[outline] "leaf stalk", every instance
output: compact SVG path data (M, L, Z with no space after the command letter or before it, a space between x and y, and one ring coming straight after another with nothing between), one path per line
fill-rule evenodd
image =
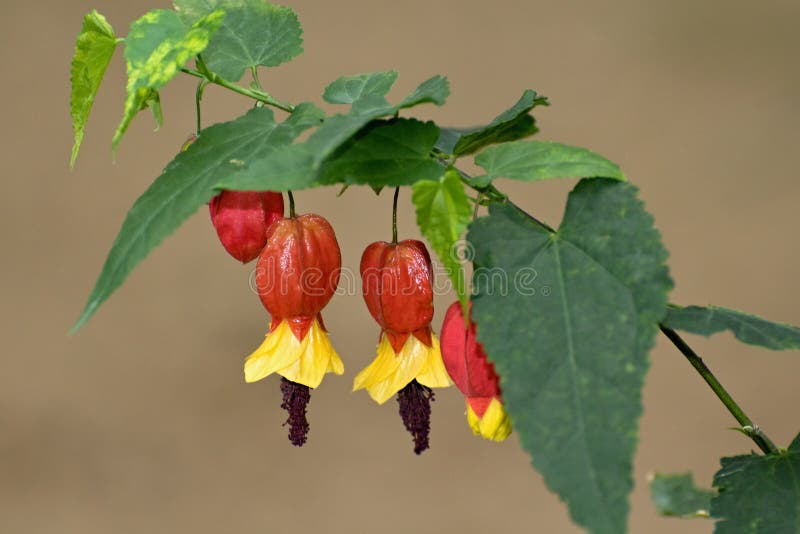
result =
M245 88L222 78L218 75L208 70L198 57L198 70L182 67L181 71L186 74L196 77L204 79L209 83L221 86L234 92L290 113L294 111L295 107L291 104L282 102L263 91Z

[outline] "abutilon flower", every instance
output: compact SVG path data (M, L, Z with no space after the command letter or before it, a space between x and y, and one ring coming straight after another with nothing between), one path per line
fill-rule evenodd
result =
M341 254L333 229L325 219L315 214L308 214L293 218L282 218L267 228L266 245L259 256L256 271L256 284L261 301L271 316L270 330L261 346L246 359L244 369L246 382L256 382L275 372L282 376L283 408L289 412L290 439L294 445L301 446L306 440L308 428L305 412L310 396L309 388L317 388L326 373L344 374L343 364L331 344L320 313L332 297L338 285L341 267Z
M229 254L243 263L248 263L257 257L267 242L267 230L272 223L283 217L284 209L283 197L281 193L268 191L263 192L224 190L209 201L210 217L222 244Z
M432 387L448 387L451 383L443 363L438 339L429 326L433 316L433 274L430 256L423 243L411 239L397 243L377 242L368 246L362 256L360 267L364 298L370 313L382 329L376 359L356 376L353 390L365 389L376 402L382 404L397 393L400 413L407 430L413 435L417 454L428 448L428 438L430 427L430 403L433 399Z
M511 421L504 410L498 376L493 365L488 359L481 345L476 339L476 327L474 322L470 319L468 328L465 322L460 302L455 302L447 310L441 330L441 347L444 363L450 376L458 388L466 397L468 423L475 435L479 435L489 440L504 441L512 431Z

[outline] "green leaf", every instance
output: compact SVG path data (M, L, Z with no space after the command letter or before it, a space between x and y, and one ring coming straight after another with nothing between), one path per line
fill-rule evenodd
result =
M502 177L525 181L535 181L555 178L578 177L601 177L622 180L626 179L618 166L601 156L584 148L570 146L552 142L538 141L516 141L489 147L475 157L476 164L484 168L489 177L494 178Z
M371 83L370 92L362 91L348 113L329 116L309 138L288 148L254 160L236 174L221 181L218 187L235 190L263 190L265 177L278 177L296 183L298 189L335 183L366 183L376 188L388 185L407 185L422 179L438 179L442 168L429 156L439 130L434 124L402 119L395 120L392 126L385 124L369 124L380 118L395 115L400 107L389 104L381 93L383 85ZM418 88L404 102L415 101L428 90ZM376 154L365 154L365 147L375 147ZM345 85L341 78L327 87ZM328 165L328 159L335 156L341 161ZM362 135L358 142L350 142L360 131ZM410 136L408 146L403 147L405 134ZM367 77L381 77L380 73L363 75ZM431 88L433 84L425 82L420 87ZM392 167L393 163L402 164L402 168ZM376 146L387 141L390 146ZM402 176L402 172L410 172L410 176ZM379 132L369 132L375 128Z
M456 249L459 240L471 219L471 205L457 170L450 168L439 181L424 180L414 184L413 189L412 200L416 208L417 223L423 235L438 255L440 261L447 271L462 306L467 306L467 296L463 268Z
M217 186L221 189L244 190L263 190L266 176L274 179L278 178L296 183L294 189L301 189L314 186L317 182L320 169L323 163L328 156L374 118L387 114L391 111L391 106L384 110L378 110L372 114L361 115L357 114L335 115L324 120L321 126L305 141L267 155L263 157L257 157L251 161L238 172L221 180Z
M202 56L208 68L224 79L235 82L239 81L248 69L259 66L277 66L290 60L302 53L303 49L302 28L294 11L287 7L271 4L263 0L175 0L175 7L186 22L193 22L217 9L225 10L225 18L220 29L212 39Z
M431 158L430 154L439 132L434 122L421 122L414 119L396 119L392 121L374 124L363 134L344 146L321 167L319 182L323 184L365 184L375 187L410 185L421 180L436 180L443 174L442 166Z
M85 16L82 29L77 39L70 72L71 82L71 93L70 104L74 135L74 143L71 155L70 166L74 166L84 135L84 130L92 107L101 82L115 50L117 41L113 30L103 15L94 10L89 14Z
M716 492L695 487L692 474L687 472L680 474L656 474L650 482L651 498L660 515L686 518L703 517L708 518L712 499L716 494Z
M125 51L128 79L124 116L113 138L112 148L115 149L135 115L150 104L157 101L157 91L168 83L188 60L204 50L213 34L218 28L224 16L223 11L216 11L200 19L191 26L186 26L176 12L169 10L155 10L149 12L133 23L129 35L125 38L126 47ZM161 115L160 102L154 112L157 118Z
M433 103L439 106L444 105L446 98L450 95L449 83L446 77L440 75L436 75L420 84L411 94L404 99L398 107L398 109L408 108L425 103Z
M221 179L234 173L251 158L261 156L287 146L313 122L309 119L322 113L312 105L304 104L282 124L276 124L271 109L257 108L231 122L216 124L202 131L198 139L183 152L179 153L163 172L134 204L127 216L106 260L100 275L81 316L73 328L74 333L94 314L97 309L123 282L136 265L140 262L184 221L216 193L215 185ZM286 189L294 185L266 179L267 186L275 190Z
M386 96L396 80L398 75L396 71L368 73L351 76L345 76L341 77L326 87L322 98L327 102L335 104L352 104L357 101L368 95L376 95L380 97Z
M492 204L489 215L472 223L467 237L475 252L472 302L478 337L501 377L504 402L523 446L548 485L567 503L572 519L592 532L617 534L625 531L639 418L642 412L641 393L658 322L666 312L667 294L672 285L665 263L667 255L651 217L645 210L632 184L605 179L581 180L570 195L561 228L553 233L510 204Z
M546 97L538 96L535 91L528 89L514 106L502 113L488 124L479 128L463 129L442 128L436 147L443 152L459 156L475 153L488 145L513 141L529 136L537 132L534 119L529 113L533 108L540 105L546 106L550 104Z
M787 324L770 321L757 316L748 314L728 308L713 306L690 306L684 307L670 306L663 323L667 327L705 336L707 337L725 330L731 331L737 339L744 343L763 347L774 350L800 349L800 328Z
M711 516L722 519L716 523L715 534L779 534L800 532L800 435L798 435L788 449L778 454L763 456L753 454L722 458L720 471L715 474L713 483L720 493L711 501Z

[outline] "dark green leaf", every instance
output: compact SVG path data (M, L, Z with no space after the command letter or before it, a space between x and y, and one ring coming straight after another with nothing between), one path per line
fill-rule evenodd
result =
M459 156L474 153L489 145L517 140L536 133L537 129L533 117L528 114L535 107L541 105L549 105L547 98L539 96L535 91L527 89L516 104L498 116L487 125L481 127L468 129L442 129L436 147L443 152Z
M391 112L392 108L388 104L385 110L376 110L374 114L361 115L357 114L335 115L324 120L322 124L307 140L251 161L238 172L220 181L218 188L237 190L262 190L266 177L279 178L296 183L294 189L310 188L317 183L318 174L323 163L329 155L373 119Z
M454 289L463 305L467 305L467 296L463 269L456 246L471 219L471 204L456 169L449 169L439 181L424 180L414 184L412 200L416 208L417 223L423 235L428 241L436 253L454 285Z
M321 112L308 103L300 108L283 123L277 125L269 108L256 108L234 121L214 125L202 131L198 139L176 157L131 208L113 245L86 306L73 331L79 329L123 282L136 265L140 262L184 221L215 194L215 186L219 180L234 173L251 159L287 146L312 123L307 118ZM295 184L265 179L266 183L274 190L293 188Z
M586 149L546 141L515 141L490 147L476 156L475 163L483 167L490 178L502 177L525 181L535 181L556 178L579 177L601 177L622 180L626 179L618 166L599 155Z
M651 498L660 515L686 518L699 517L709 517L711 499L715 496L715 492L696 487L691 473L681 474L656 474L650 482Z
M302 28L294 11L287 7L271 4L263 0L175 0L175 6L185 21L192 23L215 10L224 9L225 17L220 29L211 41L203 54L203 58L208 68L226 80L238 82L249 68L260 66L276 66L288 61L302 53Z
M331 83L325 90L322 98L327 102L335 104L352 104L367 95L376 95L380 97L385 97L393 85L397 78L397 71L368 73L351 76L344 76Z
M204 50L213 34L218 29L224 15L223 11L215 11L200 19L191 26L186 26L176 12L169 10L157 10L149 12L133 23L129 35L125 38L128 80L124 116L113 138L112 147L115 149L135 115L150 103L157 102L157 91L168 83L188 60ZM160 107L154 110L156 117L160 117Z
M659 320L663 317L671 283L665 263L667 255L651 217L636 196L636 188L625 182L602 179L581 181L570 195L561 228L554 234L511 205L491 205L489 215L471 224L468 238L475 251L472 301L478 336L501 377L504 401L522 444L549 487L567 503L572 518L593 533L618 533L626 531L629 494L633 486L632 467L641 410L641 392Z
M731 331L737 339L745 343L756 345L775 350L800 349L800 328L786 324L769 321L759 317L723 307L711 306L704 307L696 306L679 307L671 305L663 322L664 325L674 329L681 330L696 334L707 336L726 330Z
M412 107L424 103L433 103L439 106L443 105L450 92L448 79L440 75L436 75L420 84L411 94L404 99L398 107L400 109Z
M711 501L711 516L719 519L714 534L784 534L800 532L800 435L798 435L788 449L779 454L764 456L754 454L723 458L721 462L722 468L714 475L714 485L720 493Z
M438 135L438 129L433 122L422 122L412 119L397 119L389 122L376 124L362 136L358 137L343 147L322 166L319 181L324 184L344 183L349 184L365 184L375 187L410 185L418 181L439 179L443 172L442 167L429 156Z
M381 93L380 84L370 84L371 92L362 91L348 114L339 114L328 117L308 139L289 148L255 160L239 172L220 182L219 187L236 190L261 190L264 186L264 177L281 176L300 185L300 176L306 176L302 187L336 183L367 183L375 188L390 185L410 184L420 179L437 179L441 174L441 168L429 156L436 137L430 140L430 135L438 135L438 130L434 124L410 123L418 121L398 120L398 126L373 132L366 132L372 127L370 123L380 118L395 115L399 108L388 103ZM403 102L419 101L426 91L436 89L436 84L427 81ZM371 156L363 153L365 146L374 147L379 152ZM335 153L343 161L327 165L327 161ZM386 147L375 145L383 142L386 135L394 136ZM356 134L363 130L363 139L350 143ZM407 147L403 147L405 134L412 136ZM392 167L393 162L399 163L403 167ZM381 77L378 73L365 77ZM401 176L405 172L410 172L410 176ZM337 85L341 78L328 87ZM428 151L422 159L423 149Z
M71 82L71 93L70 104L74 135L74 143L71 155L70 166L74 166L84 135L84 130L92 107L101 82L116 47L116 38L113 30L103 15L94 10L84 18L82 30L77 39L70 72Z

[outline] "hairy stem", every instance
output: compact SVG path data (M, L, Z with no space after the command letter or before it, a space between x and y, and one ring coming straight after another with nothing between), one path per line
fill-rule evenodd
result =
M693 350L674 330L663 325L659 325L662 332L678 349L682 353L704 380L741 426L741 430L754 441L765 454L777 454L779 450L772 441L746 414L730 395L699 356Z
M220 77L215 73L204 69L205 72L182 67L180 71L192 76L204 79L209 83L221 86L234 92L290 113L294 111L294 105L282 102L276 99L267 93L262 91L249 89L230 82Z

